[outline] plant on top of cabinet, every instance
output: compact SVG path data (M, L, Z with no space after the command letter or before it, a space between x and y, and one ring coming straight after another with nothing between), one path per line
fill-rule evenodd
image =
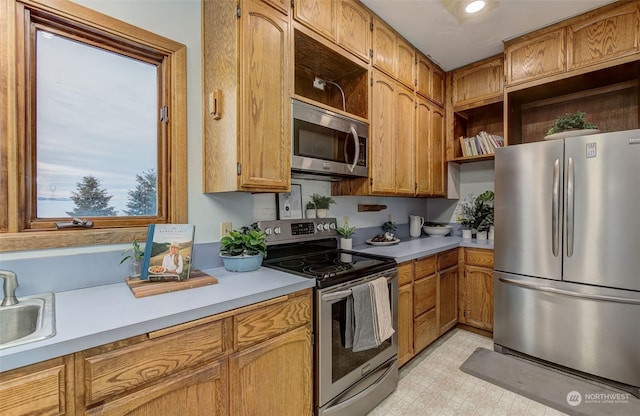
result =
M223 260L224 266L228 271L237 272L252 271L259 268L263 259L267 255L266 236L265 232L259 229L255 223L250 226L245 226L239 229L233 230L226 236L221 239L220 244L220 256Z
M585 122L585 113L581 111L576 111L578 112L572 114L568 113L563 116L558 116L555 121L551 128L547 131L546 136L570 130L593 130L597 129L596 124Z

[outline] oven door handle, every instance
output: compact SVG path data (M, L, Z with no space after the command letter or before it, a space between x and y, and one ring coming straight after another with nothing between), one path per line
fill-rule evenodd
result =
M349 289L324 294L320 297L323 302L327 302L344 299L352 295L352 291L353 290ZM387 277L387 284L391 283L391 282L398 277L395 273L393 276Z

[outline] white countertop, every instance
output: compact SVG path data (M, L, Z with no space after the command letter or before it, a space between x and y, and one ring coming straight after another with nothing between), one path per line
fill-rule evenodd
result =
M399 263L426 256L458 247L469 247L489 249L493 249L493 240L462 239L461 237L421 237L402 240L397 244L386 246L375 246L367 244L359 245L352 247L355 251L392 257Z
M245 306L315 286L315 280L304 278L262 267L255 272L231 273L222 268L203 270L207 274L217 277L219 282L213 285L136 299L126 283L108 285L55 293L56 336L48 339L0 350L0 372L16 368L171 326Z
M135 298L126 283L121 283L55 293L56 336L48 339L0 350L0 372L5 371L149 332L220 313L315 286L316 281L262 267L258 271L243 273L231 273L222 268L203 270L207 274L217 277L219 284L140 298ZM358 245L354 247L354 251L394 257L398 263L430 255L460 246L493 249L493 241L468 240L457 237L424 237L407 239L395 245L385 246Z

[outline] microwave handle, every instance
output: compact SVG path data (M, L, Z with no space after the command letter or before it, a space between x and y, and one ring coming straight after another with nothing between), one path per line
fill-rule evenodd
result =
M357 163L359 159L360 150L360 146L358 134L353 126L350 126L350 132L353 138L355 147L355 151L354 160L353 162L348 168L350 172L353 172Z

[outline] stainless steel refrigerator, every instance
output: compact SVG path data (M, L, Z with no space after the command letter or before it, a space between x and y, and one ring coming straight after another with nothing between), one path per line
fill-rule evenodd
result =
M640 397L640 129L510 146L496 150L495 159L495 205L494 346L497 351L520 353L626 385L622 387Z

